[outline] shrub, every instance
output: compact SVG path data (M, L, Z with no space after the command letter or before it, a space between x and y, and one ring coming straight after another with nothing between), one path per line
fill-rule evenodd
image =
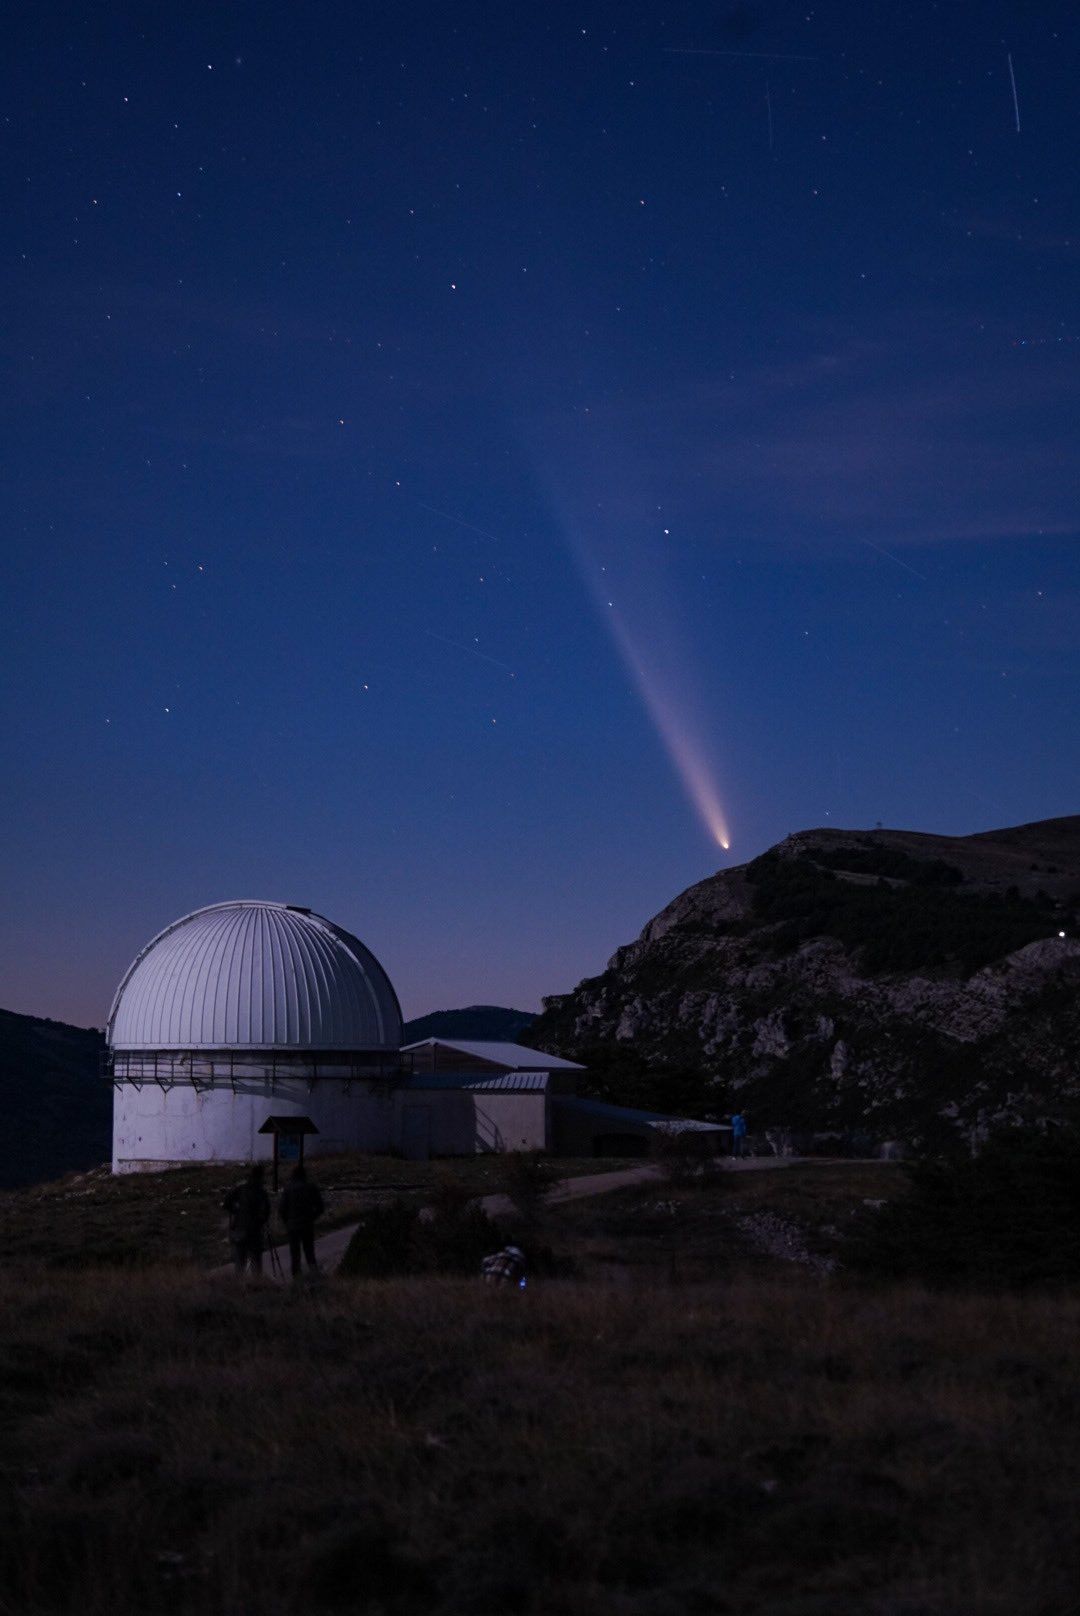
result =
M778 954L789 953L811 938L829 935L860 956L862 968L871 973L950 967L973 971L1059 929L1056 914L1045 892L1031 899L998 894L958 891L949 877L928 866L932 879L893 888L850 884L808 857L784 859L769 851L747 865L747 877L753 888L754 913L773 929L773 947Z
M650 1152L668 1183L674 1186L703 1185L717 1176L720 1170L720 1160L717 1150L717 1136L694 1129L683 1129L661 1126L653 1130Z
M891 1278L915 1278L932 1285L961 1285L1014 1290L1063 1284L1080 1278L1080 1135L1072 1128L1041 1133L1016 1129L998 1131L976 1157L914 1163L910 1169L911 1191L865 1218L853 1237L848 1263L862 1273Z
M898 879L918 886L953 886L962 884L963 876L959 869L940 859L925 860L914 858L900 850L875 843L829 849L815 849L809 858L812 863L828 869L877 875L889 879Z
M558 1173L549 1160L540 1152L513 1151L506 1154L500 1165L499 1186L511 1201L523 1222L528 1226L536 1221L546 1198L558 1180Z
M419 1272L474 1274L478 1272L482 1258L499 1249L505 1242L504 1234L474 1198L452 1210L432 1208L416 1225L412 1247L413 1270Z
M419 1207L400 1197L390 1201L377 1204L368 1210L357 1225L339 1267L339 1273L353 1277L384 1277L408 1273L411 1269L414 1233L419 1220Z
M503 1245L503 1233L468 1191L450 1179L436 1186L434 1201L422 1211L416 1203L400 1198L372 1207L360 1221L348 1245L338 1272L353 1277L377 1278L422 1273L477 1273L482 1258Z
M461 1216L469 1205L476 1200L476 1190L463 1182L449 1167L442 1166L435 1170L429 1190L426 1195L426 1204L431 1213L438 1217L452 1219Z

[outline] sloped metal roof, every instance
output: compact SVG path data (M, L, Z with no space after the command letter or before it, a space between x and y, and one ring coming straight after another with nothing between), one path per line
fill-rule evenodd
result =
M624 1107L586 1097L568 1096L553 1096L553 1104L582 1114L586 1114L607 1122L633 1124L674 1133L690 1131L695 1132L730 1132L730 1125L677 1117L633 1108Z
M278 903L241 900L207 907L180 918L146 945L124 975L110 1010L106 1036L113 1049L298 1049L339 1050L398 1049L402 1034L400 1007L388 977L372 953L348 932L309 910Z
M545 1070L585 1070L580 1064L512 1042L463 1040L436 1037L418 1041L405 1047L405 1053L435 1047L485 1060L514 1071Z
M547 1092L551 1073L547 1071L525 1071L484 1074L443 1072L431 1073L414 1073L403 1080L401 1086L409 1091L454 1090L466 1090L472 1092Z

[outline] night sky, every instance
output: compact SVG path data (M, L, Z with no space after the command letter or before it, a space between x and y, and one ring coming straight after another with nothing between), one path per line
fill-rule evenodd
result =
M3 63L2 409L3 881L0 1005L100 1025L118 977L143 941L186 910L240 896L307 904L360 934L391 972L407 1014L480 1001L529 1007L591 973L682 887L803 827L886 825L956 834L1079 811L1077 688L1080 669L1076 385L1080 372L1080 12L1070 3L607 5L48 4L9 16Z

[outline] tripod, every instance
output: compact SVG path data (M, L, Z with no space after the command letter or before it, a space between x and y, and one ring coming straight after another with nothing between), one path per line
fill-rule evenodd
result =
M283 1267L278 1249L272 1241L268 1239L267 1243L269 1252L271 1271L279 1280L284 1281L284 1276Z

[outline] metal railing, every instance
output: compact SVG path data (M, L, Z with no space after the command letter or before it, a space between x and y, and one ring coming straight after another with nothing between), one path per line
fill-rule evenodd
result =
M409 1075L411 1064L394 1053L375 1053L331 1051L192 1051L160 1050L116 1051L107 1049L101 1054L100 1076L115 1087L130 1085L138 1089L150 1083L166 1091L181 1084L202 1091L224 1086L237 1093L241 1085L269 1083L271 1093L279 1081L305 1080L310 1091L318 1083L339 1083L347 1094L354 1084L375 1085L390 1091Z

